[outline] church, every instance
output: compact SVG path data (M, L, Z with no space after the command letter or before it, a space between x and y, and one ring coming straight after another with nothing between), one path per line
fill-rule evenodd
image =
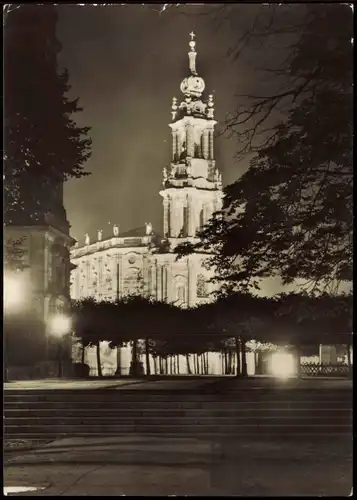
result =
M207 256L198 253L176 260L175 247L185 241L197 242L197 231L222 207L222 175L215 163L214 146L214 135L215 125L213 96L208 94L208 99L204 99L205 81L196 71L196 49L195 34L191 32L188 56L189 68L188 75L180 84L182 99L173 98L171 116L172 154L169 166L164 168L161 194L163 205L163 228L155 230L149 222L139 228L121 234L118 224L112 227L112 235L108 238L103 238L102 230L98 232L96 241L91 241L87 233L83 247L77 243L71 252L71 262L75 267L71 275L71 299L94 297L98 300L117 300L129 294L144 293L158 300L169 302L181 307L193 307L212 300L213 284L208 282L213 275L213 270L208 270L202 265ZM112 374L116 367L117 355L103 344L103 373ZM131 355L129 347L120 349L120 366L123 374L127 374L130 366ZM96 374L95 348L87 348L86 361L91 367L91 373ZM212 360L210 373L220 372L220 360ZM210 352L210 357L219 355Z

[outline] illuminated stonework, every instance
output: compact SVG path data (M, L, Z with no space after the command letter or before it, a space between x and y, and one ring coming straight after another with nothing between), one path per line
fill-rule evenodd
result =
M163 189L159 192L163 199L163 236L159 235L148 222L141 228L124 234L120 233L118 225L113 226L112 236L105 238L100 230L98 241L92 243L86 234L84 247L75 246L71 254L71 259L76 268L72 271L71 290L72 298L77 299L92 296L102 300L113 300L135 293L147 294L158 300L173 303L181 307L192 307L212 300L213 285L209 281L214 273L203 267L204 255L194 254L176 261L175 247L185 241L197 241L196 233L222 206L222 176L215 164L214 153L214 111L212 94L205 103L201 98L205 85L203 79L197 75L194 33L190 34L189 75L180 86L185 98L179 106L174 98L171 124L172 136L172 155L170 167L163 170ZM130 361L130 349L123 348L120 354L121 373L128 374ZM210 353L210 373L218 373L221 369L221 362L214 353ZM108 369L112 372L118 354L103 351ZM94 374L96 365L94 349L87 349L87 361L91 366ZM184 358L179 373L185 373L186 362Z

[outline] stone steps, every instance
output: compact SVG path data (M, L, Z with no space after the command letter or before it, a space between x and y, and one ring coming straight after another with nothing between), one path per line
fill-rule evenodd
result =
M4 413L5 417L4 434L5 439L38 438L50 438L105 435L114 436L139 434L154 435L162 434L180 436L210 436L214 435L247 437L252 436L267 437L278 436L282 439L292 436L309 439L340 437L352 438L352 399L349 391L322 391L315 393L308 391L233 391L229 394L203 394L198 393L141 391L134 393L115 391L62 390L50 391L6 390L4 394Z

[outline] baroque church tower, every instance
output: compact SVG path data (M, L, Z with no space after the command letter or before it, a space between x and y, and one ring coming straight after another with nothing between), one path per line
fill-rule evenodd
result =
M202 97L205 87L204 79L198 75L196 67L196 48L195 35L192 31L189 46L189 75L181 82L180 89L183 95L183 100L179 104L177 99L173 97L172 110L172 120L169 125L172 131L172 156L169 168L164 168L163 175L163 190L159 193L163 198L164 220L164 235L174 246L184 239L193 240L202 226L207 223L214 213L221 209L222 191L222 176L215 164L214 153L214 128L217 123L214 119L214 108L213 95L209 95L206 102Z

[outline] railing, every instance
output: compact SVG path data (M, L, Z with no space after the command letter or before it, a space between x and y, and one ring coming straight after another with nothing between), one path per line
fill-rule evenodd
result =
M330 364L308 363L302 363L301 366L301 375L311 377L316 377L321 376L326 377L330 376L332 377L336 377L340 376L347 377L349 376L349 369L348 365L342 364Z

